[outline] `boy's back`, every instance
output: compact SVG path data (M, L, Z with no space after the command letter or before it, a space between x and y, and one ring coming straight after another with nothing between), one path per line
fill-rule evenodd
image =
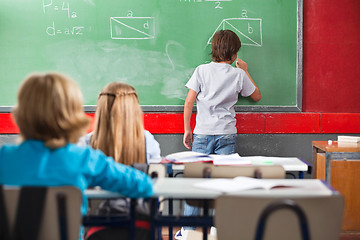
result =
M221 63L211 62L212 63L200 65L196 70L186 85L190 89L194 90L197 94L197 112L196 127L193 133L211 135L226 134L231 134L236 133L235 120L235 113L234 106L238 100L238 96L240 93L243 97L247 97L253 93L255 89L255 87L248 78L246 74L242 69L233 67L229 64L225 63Z

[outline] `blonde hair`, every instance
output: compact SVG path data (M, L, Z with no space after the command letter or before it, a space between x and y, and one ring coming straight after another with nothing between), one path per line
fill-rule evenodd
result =
M77 85L70 79L58 73L47 73L43 74L33 74L26 78L20 87L18 94L18 102L13 111L13 115L20 130L20 134L23 139L34 139L44 141L46 146L53 148L58 148L64 146L69 142L76 143L81 136L86 133L90 120L83 111L82 100L82 95Z
M135 163L145 163L145 139L142 112L139 103L137 94L134 88L127 84L118 82L114 82L107 85L99 94L97 108L95 116L95 123L94 132L91 138L90 143L93 148L102 150L106 155L114 158L116 162L122 163L128 165Z

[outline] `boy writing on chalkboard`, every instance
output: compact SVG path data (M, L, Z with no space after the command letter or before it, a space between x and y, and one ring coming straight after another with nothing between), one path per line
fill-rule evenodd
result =
M203 64L197 67L186 85L189 90L184 107L184 133L183 142L185 147L193 151L208 154L231 154L235 152L236 138L237 131L234 106L238 100L239 93L244 97L249 97L258 102L261 98L260 91L247 70L247 63L237 58L237 54L241 46L240 40L236 34L230 30L220 30L214 34L212 41L212 50L211 54L213 62L207 64ZM196 124L193 135L190 125L190 119L195 98L197 102L197 109ZM185 215L193 215L197 214L197 209L185 205ZM180 231L175 236L176 239L184 239L184 232ZM236 60L236 68L230 65Z
M261 97L260 91L251 77L247 70L247 63L238 58L236 62L236 69L230 65L236 60L238 52L241 46L240 40L236 34L230 30L220 30L214 34L212 41L212 51L211 53L213 62L198 66L190 79L186 85L189 90L184 107L184 129L185 131L183 141L185 147L194 151L209 154L230 154L235 152L235 136L237 132L234 106L238 100L238 95L251 98L255 101L259 101ZM193 135L190 125L190 119L195 99L197 103L197 109L196 124Z

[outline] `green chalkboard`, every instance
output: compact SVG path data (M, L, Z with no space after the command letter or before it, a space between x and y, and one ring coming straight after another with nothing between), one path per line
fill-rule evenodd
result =
M242 41L242 47L238 56L247 62L249 71L261 90L263 98L260 102L255 103L248 99L240 99L236 110L265 111L301 111L302 31L302 0L224 0L220 1L208 0L127 0L0 0L0 110L5 111L16 103L16 93L21 82L30 72L56 71L65 73L75 79L82 89L85 105L96 105L98 91L108 83L114 81L122 81L133 85L139 93L141 106L147 111L180 111L188 90L184 86L197 65L210 61L211 38L215 31L222 29L230 29L236 32Z

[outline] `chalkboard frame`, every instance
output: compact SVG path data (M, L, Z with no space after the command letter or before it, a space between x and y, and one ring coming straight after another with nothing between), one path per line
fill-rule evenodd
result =
M297 46L296 83L296 104L290 106L282 105L278 106L256 105L235 105L235 112L302 112L302 83L303 73L302 75L303 67L303 0L297 0ZM141 105L143 112L183 112L183 105ZM0 106L0 113L6 113L11 112L13 106ZM84 105L84 110L87 112L95 112L96 108L96 105ZM194 105L193 111L196 111L196 107Z

